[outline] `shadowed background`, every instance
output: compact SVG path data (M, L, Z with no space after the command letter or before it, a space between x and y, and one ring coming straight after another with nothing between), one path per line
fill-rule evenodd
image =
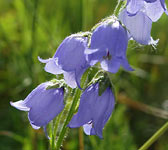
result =
M39 84L53 78L54 76L44 71L44 66L37 61L37 56L44 58L52 57L62 40L67 36L76 32L89 30L102 19L112 14L116 5L117 0L0 0L0 150L44 150L48 149L48 142L42 130L33 130L28 121L26 113L17 110L9 105L9 101L15 101L23 99ZM168 17L164 14L160 20L152 25L152 35L154 39L160 38L159 45L155 49L151 46L141 46L134 42L130 41L127 53L128 59L135 71L130 73L126 72L121 69L117 74L113 75L113 80L117 93L117 103L112 116L105 127L103 134L105 139L101 140L95 136L86 136L81 129L72 129L68 131L68 135L61 149L68 150L136 150L164 124L168 118L167 112L168 110L168 36ZM168 149L168 131L156 142L155 142L149 150L164 150Z

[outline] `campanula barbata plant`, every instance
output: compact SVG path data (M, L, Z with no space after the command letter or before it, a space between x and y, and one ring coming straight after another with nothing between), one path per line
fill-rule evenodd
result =
M155 45L157 42L151 36L152 23L158 21L158 20L164 12L168 14L165 2L165 0L124 0L118 2L122 3L119 13L106 18L94 26L90 32L80 32L69 36L64 39L54 54L52 58L38 58L40 62L45 64L44 68L46 72L56 75L55 79L41 84L36 88L23 100L10 103L12 106L20 110L28 112L28 118L32 127L35 129L39 129L40 127L44 127L46 133L47 132L46 128L50 121L59 115L60 119L62 117L61 124L62 128L59 133L59 135L55 135L55 137L49 140L56 140L56 147L54 147L59 149L64 138L67 128L77 128L82 126L86 135L95 135L103 139L103 130L112 113L115 106L115 95L114 86L110 77L111 75L117 73L121 66L125 71L133 71L133 67L129 63L127 56L127 48L129 40L134 40L138 43L144 45ZM100 73L96 74L94 78L89 82L87 81L88 70L94 67L98 67ZM59 114L68 108L66 117L64 117ZM71 99L71 107L65 107L68 99ZM73 94L68 94L69 92Z

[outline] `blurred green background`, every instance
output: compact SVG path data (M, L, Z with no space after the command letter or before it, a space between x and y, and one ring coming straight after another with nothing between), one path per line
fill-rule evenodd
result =
M26 113L17 110L10 106L9 102L24 99L28 94L34 88L39 84L48 80L52 79L53 75L45 72L43 68L44 66L37 61L37 56L44 58L52 57L56 49L65 37L73 33L90 30L92 26L97 23L103 18L112 14L118 0L0 0L0 150L47 150L49 146L48 142L42 130L33 130L28 121ZM113 81L117 91L118 97L116 106L112 116L104 129L104 139L102 140L94 136L89 137L83 134L82 130L76 129L70 129L68 135L61 149L66 150L136 150L162 126L167 120L159 111L168 111L168 21L168 17L164 14L160 20L152 25L152 35L155 39L159 38L160 40L158 45L155 50L152 46L140 46L134 42L130 41L127 54L130 63L136 71L131 73L125 72L121 69L117 74L113 75ZM159 140L153 144L149 150L168 150L168 131ZM157 112L148 110L152 106L161 109ZM125 98L124 101L123 94Z

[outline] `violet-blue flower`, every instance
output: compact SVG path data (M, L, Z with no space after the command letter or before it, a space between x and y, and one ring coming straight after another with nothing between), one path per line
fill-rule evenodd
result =
M52 83L50 82L46 82L41 84L37 87L23 100L22 100L15 102L10 102L11 105L16 108L23 111L28 111L28 118L32 127L35 129L39 129L40 127L44 127L45 130L46 125L52 120L63 110L64 106L64 92L63 88L47 89L47 87L52 85Z
M126 27L128 30L128 32L133 39L139 43L145 45L154 44L154 40L153 42L151 35L152 22L151 20L144 12L140 11L135 15L133 16L129 16L126 10L127 9L125 9L121 11L119 15L119 18Z
M128 42L128 37L126 29L121 25L117 19L115 19L110 22L108 21L103 22L100 26L99 26L95 29L91 37L91 41L90 48L86 49L85 52L87 60L92 66L96 64L98 62L100 62L103 69L112 73L116 73L120 67L120 64L125 70L132 71L132 69L129 64L126 57L126 53Z
M110 87L109 87L103 92L101 96L99 96L99 83L94 83L96 84L93 84L84 91L81 96L79 107L77 114L74 115L72 119L69 123L68 126L71 128L76 128L82 126L83 126L84 130L84 132L88 135L96 135L100 137L101 138L103 137L102 132L105 125L112 113L115 103L114 96Z
M46 60L44 60L40 58L39 59L42 63L46 63L45 70L47 72L54 74L64 74L64 78L67 84L72 88L76 88L77 84L80 89L80 80L82 75L89 66L86 60L84 53L84 51L87 46L87 37L82 36L77 34L75 34L68 37L61 43L53 57Z
M128 14L131 15L135 15L140 11L141 11L145 12L148 17L154 22L156 22L162 15L164 11L168 16L168 12L166 7L165 0L127 0L127 5L126 9Z

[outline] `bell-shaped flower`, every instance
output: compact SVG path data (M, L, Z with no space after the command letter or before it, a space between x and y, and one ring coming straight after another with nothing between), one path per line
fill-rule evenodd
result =
M90 46L89 48L85 50L86 58L90 65L92 66L96 64L98 62L100 62L103 69L112 73L116 73L120 67L121 65L125 70L132 71L132 69L129 64L126 57L126 53L128 42L128 37L126 29L120 24L118 20L114 19L113 22L104 22L99 26L95 29L91 37L91 41Z
M127 0L127 6L126 8L128 15L135 15L140 11L144 11L147 16L154 22L156 22L162 15L164 11L168 16L168 12L166 7L165 0Z
M77 34L67 37L62 43L61 43L53 57L46 60L44 60L40 58L39 59L42 63L46 63L45 67L45 71L54 74L64 74L64 78L67 84L72 88L76 88L77 84L80 89L80 80L82 75L89 66L86 60L84 53L84 51L87 46L87 37L81 36Z
M134 16L129 16L125 8L119 15L119 18L124 25L125 25L128 30L129 33L132 38L139 43L144 45L153 44L152 41L153 41L151 37L151 33L152 23L151 19L147 16L144 12L140 11Z
M127 0L127 5L126 9L129 14L132 15L136 14L143 6L144 4L144 0Z
M43 127L45 128L48 123L52 120L63 110L64 106L64 92L63 88L47 89L48 85L49 86L53 84L50 82L46 82L41 84L37 87L23 100L22 100L15 102L10 102L11 105L16 108L22 111L27 111L28 113L28 118L30 122L30 123L34 129L40 129L38 128Z
M77 114L75 114L70 122L69 121L68 127L72 128L76 128L82 126L83 126L84 130L84 132L88 135L96 135L102 138L102 132L105 125L112 113L115 103L115 101L114 96L110 87L109 87L103 92L101 96L99 96L99 83L95 83L97 84L93 84L84 91L81 96L80 101L79 108Z
M156 22L162 15L164 11L168 16L168 12L166 7L165 0L155 0L155 1L150 3L146 2L145 3L145 11L148 17L154 22Z

